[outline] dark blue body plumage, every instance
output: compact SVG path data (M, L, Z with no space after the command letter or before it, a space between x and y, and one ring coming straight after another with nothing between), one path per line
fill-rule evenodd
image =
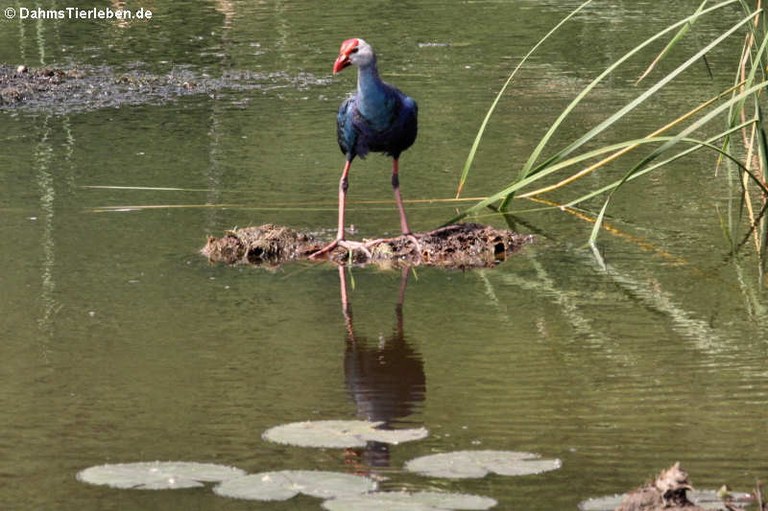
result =
M337 118L337 129L338 143L342 152L351 160L356 156L364 157L370 152L381 152L396 159L415 142L417 134L417 118L418 108L416 102L396 88L380 80L374 68L369 70L361 69L360 74L367 72L374 75L367 80L362 79L357 93L341 103Z

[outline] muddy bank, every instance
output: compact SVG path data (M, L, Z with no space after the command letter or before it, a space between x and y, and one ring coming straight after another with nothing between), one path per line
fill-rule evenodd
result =
M443 227L429 232L414 233L417 243L412 239L404 236L359 242L348 242L325 255L319 260L329 260L337 264L377 265L387 267L399 267L413 265L435 266L458 269L494 266L533 241L533 237L478 224L467 223ZM221 238L209 237L201 253L214 263L276 266L292 260L309 260L313 254L326 245L327 240L319 240L311 234L272 224L249 227L226 232Z
M180 67L176 67L163 74L154 74L141 69L117 70L107 66L78 66L29 68L24 65L15 66L0 64L0 109L39 110L60 114L140 104L156 104L174 100L183 96L198 94L212 95L224 91L265 90L287 87L300 89L329 83L329 78L319 78L307 73L292 75L284 73L258 73L246 71L230 71L220 76L211 76Z

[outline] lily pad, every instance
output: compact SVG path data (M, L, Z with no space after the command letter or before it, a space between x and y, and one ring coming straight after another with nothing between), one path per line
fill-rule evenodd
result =
M226 480L214 488L214 492L221 496L241 499L269 501L278 500L287 500L301 493L324 499L328 499L359 494L374 491L377 486L375 481L366 477L334 472L298 470L294 471L280 471L259 473Z
M397 430L387 430L377 429L383 422L331 420L309 421L291 423L274 427L264 432L263 437L267 441L304 447L345 448L362 447L371 441L393 444L411 441L420 440L428 436L428 431L424 428Z
M355 496L345 497L325 501L322 506L329 511L441 511L464 510L486 510L495 506L498 502L491 498L466 494L431 492L423 491L421 492L375 492Z
M481 450L475 451L458 451L425 456L408 461L405 465L406 470L428 476L457 479L466 478L481 478L492 472L500 475L515 476L537 474L560 468L563 463L558 459L541 459L538 454L524 452Z
M190 488L201 487L206 482L220 482L230 478L243 476L246 471L233 467L215 464L188 462L162 462L157 461L117 464L108 464L90 467L79 472L76 477L83 482L96 485L104 485L121 489L145 489L149 490Z
M724 508L723 502L718 496L716 490L688 490L687 495L688 499L696 505L704 509L711 510L720 510ZM581 511L611 511L620 506L625 494L612 495L596 498L591 498L581 502L578 506ZM731 505L736 509L743 508L753 502L753 498L749 493L737 492L731 492Z

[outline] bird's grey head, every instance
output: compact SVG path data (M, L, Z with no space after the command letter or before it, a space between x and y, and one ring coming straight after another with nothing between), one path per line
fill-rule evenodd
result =
M333 69L334 74L339 72L350 65L355 65L359 67L364 67L373 64L376 58L372 48L367 42L359 38L352 38L344 41L341 46L339 54L334 64Z

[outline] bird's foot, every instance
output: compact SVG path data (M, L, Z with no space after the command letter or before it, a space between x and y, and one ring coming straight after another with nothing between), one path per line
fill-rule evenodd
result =
M420 260L421 256L422 248L418 238L418 237L411 233L407 233L400 236L391 238L380 238L372 240L367 240L365 244L369 249L379 244L384 243L392 243L404 237L413 243L417 255Z
M408 233L403 235L410 240L415 246L417 253L420 255L422 251L422 248L418 238L413 234L412 233Z
M404 234L405 238L406 237L414 244L416 252L416 256L417 264L421 264L422 247L417 237L411 233Z
M368 249L367 244L363 242L343 240L339 242L339 245L348 250L351 255L355 250L362 251L368 259L372 259L372 252Z
M324 247L318 250L311 254L310 253L309 259L315 259L321 256L329 254L344 240L341 239L336 239Z
M372 256L371 252L368 248L367 243L354 241L350 241L343 239L337 239L315 252L308 257L311 259L315 259L321 256L330 254L336 247L341 247L347 250L351 254L353 254L355 250L362 251L369 260Z

